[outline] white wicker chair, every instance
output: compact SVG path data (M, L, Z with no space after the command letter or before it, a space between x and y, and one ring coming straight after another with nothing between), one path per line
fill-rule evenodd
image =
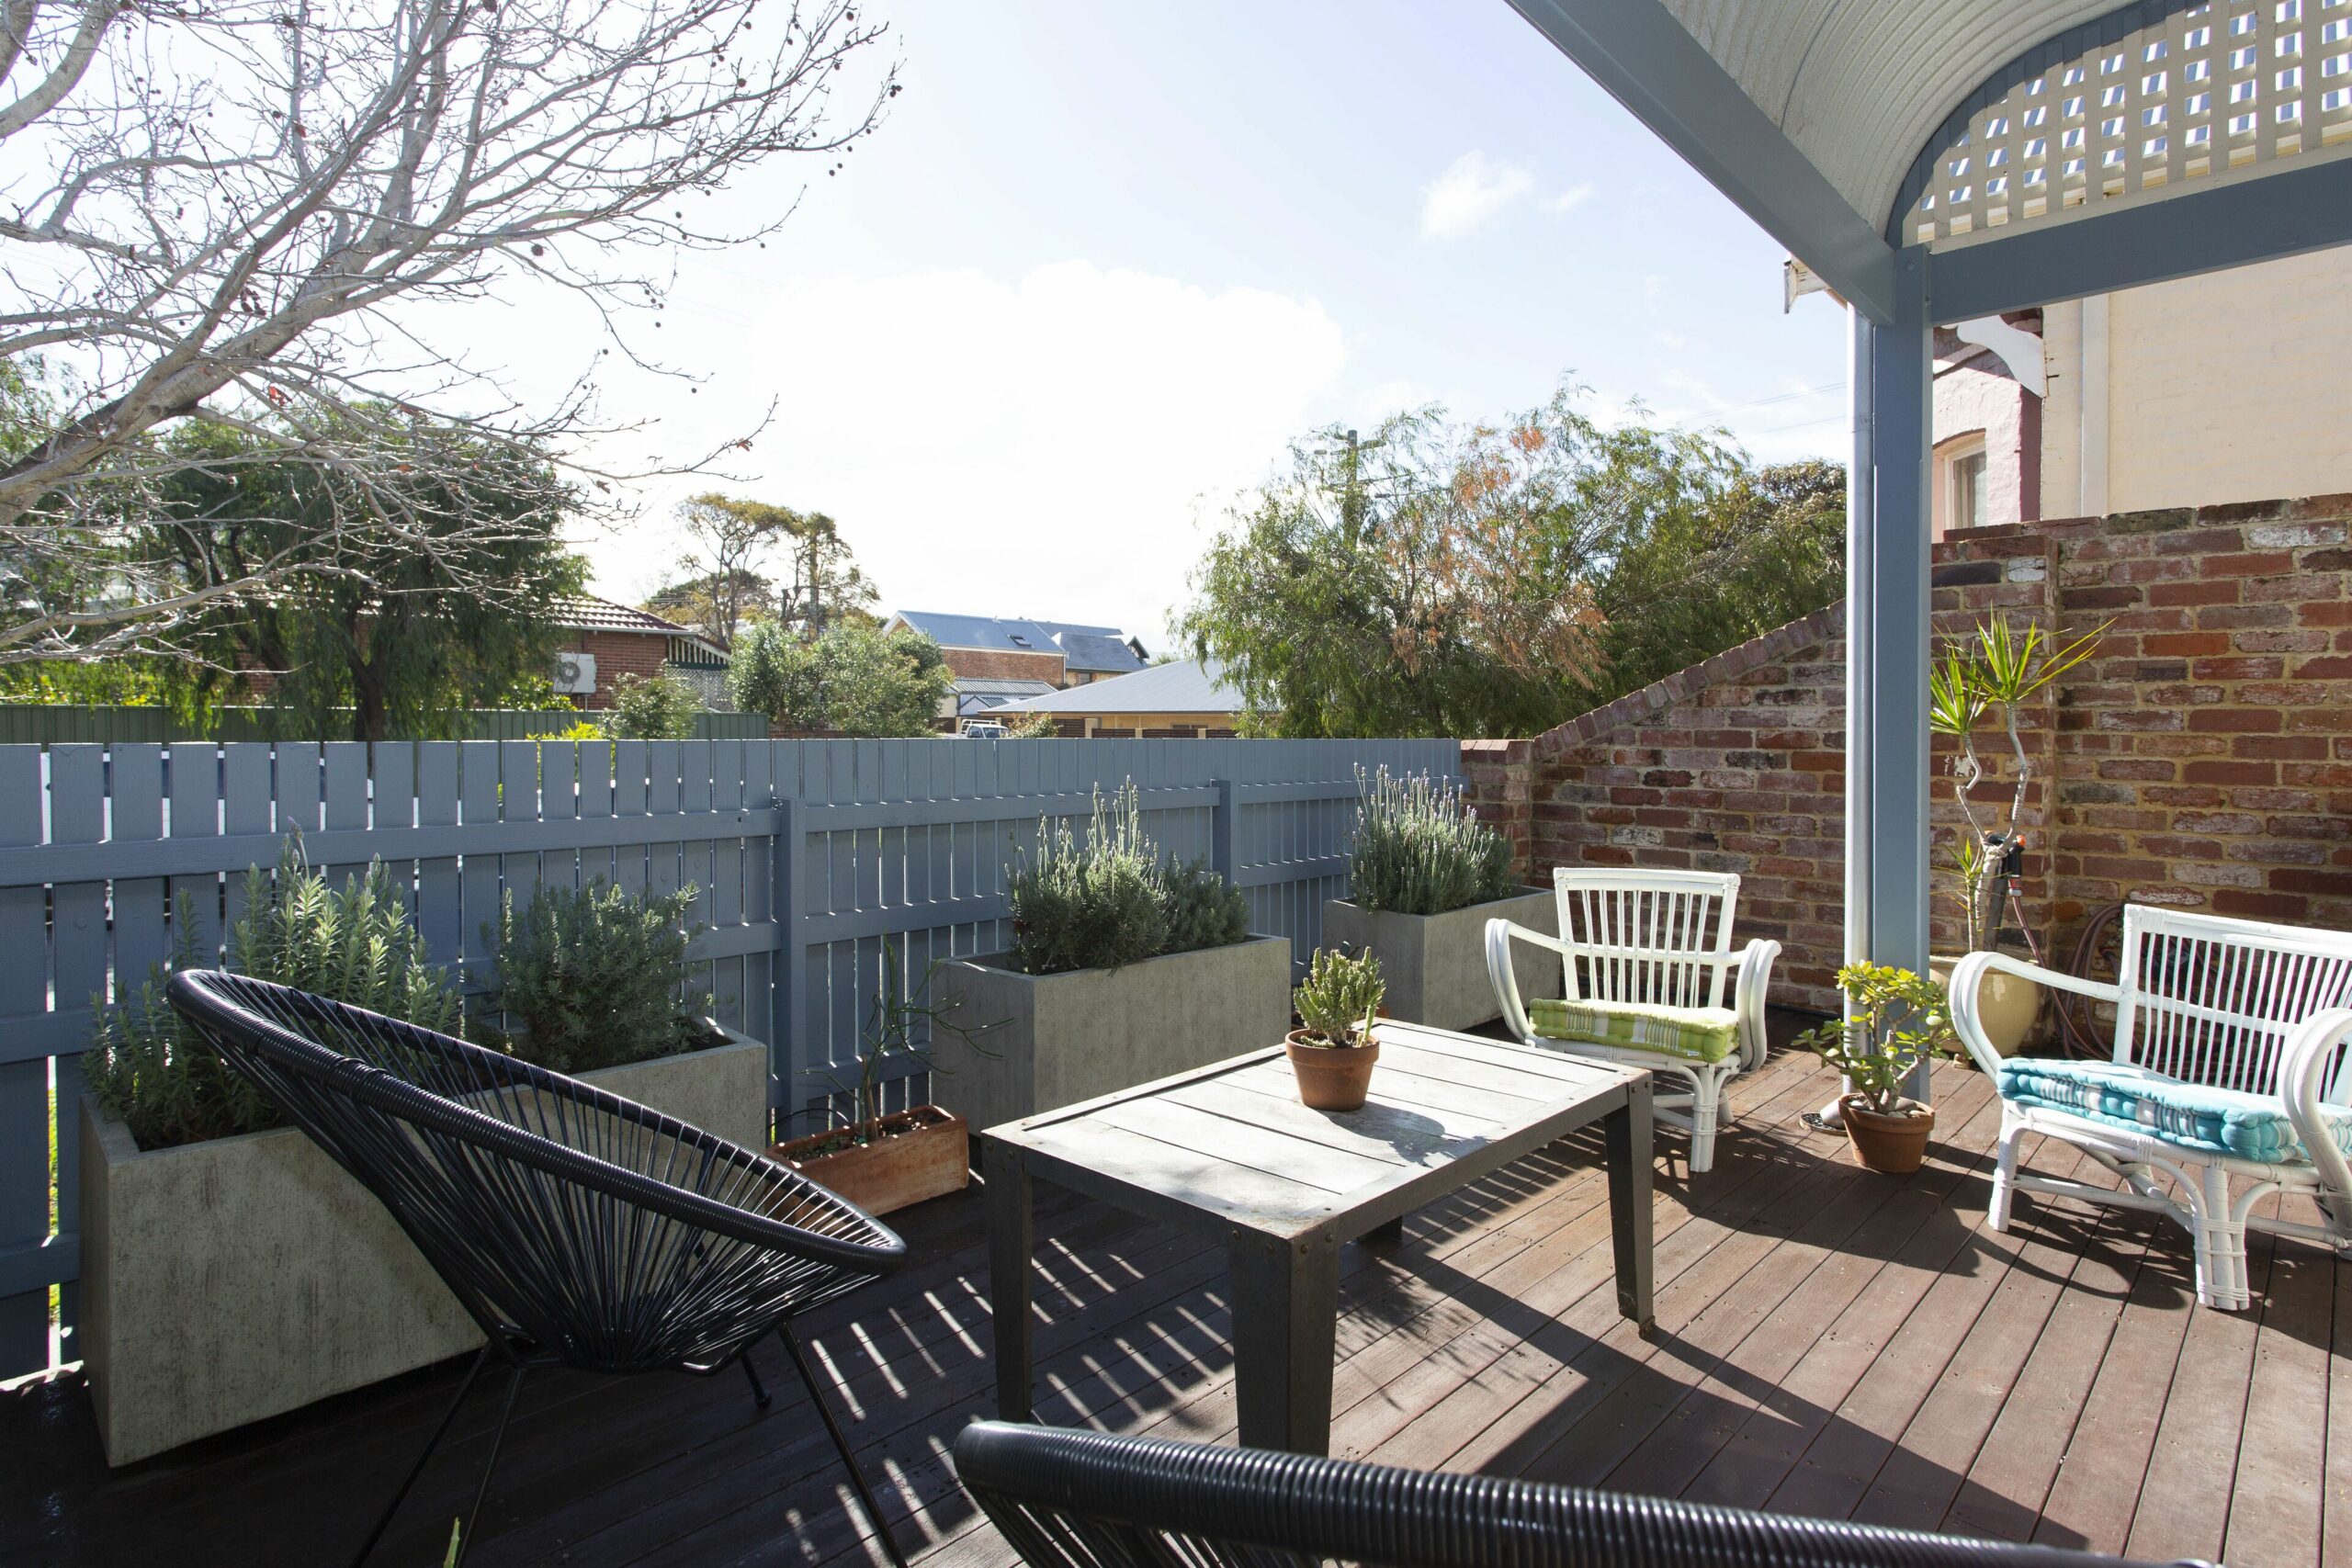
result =
M1660 870L1559 870L1554 872L1560 932L1557 937L1495 919L1487 923L1487 957L1505 1023L1521 1042L1568 1054L1676 1075L1690 1083L1690 1091L1656 1097L1657 1119L1691 1133L1689 1168L1693 1174L1710 1170L1716 1131L1733 1121L1726 1089L1731 1078L1763 1063L1767 1052L1764 998L1779 942L1757 939L1736 952L1730 946L1740 879L1736 874ZM1548 948L1563 955L1565 1001L1595 1010L1629 1007L1728 1016L1736 1030L1736 1048L1717 1061L1638 1045L1561 1038L1537 1032L1518 987L1510 950L1514 941Z
M2209 1306L2236 1311L2251 1305L2244 1238L2250 1228L2352 1250L2352 1176L2330 1122L2352 1114L2352 935L2127 906L2118 983L2110 986L2053 972L1995 953L1972 953L1957 965L1951 987L1954 1022L1964 1046L2002 1089L2003 1120L1989 1221L2004 1231L2020 1190L2151 1211L2177 1220L2194 1237L2198 1297ZM2116 1008L2113 1062L2073 1068L2085 1076L2079 1087L2049 1078L2067 1066L2019 1057L2006 1074L1975 1011L1978 979L1994 968L2105 1001ZM2122 1191L2018 1170L2018 1143L2028 1131L2066 1140L2119 1174ZM2306 1194L2319 1202L2320 1225L2252 1213L2271 1193ZM2245 1148L2259 1140L2267 1157L2251 1157Z

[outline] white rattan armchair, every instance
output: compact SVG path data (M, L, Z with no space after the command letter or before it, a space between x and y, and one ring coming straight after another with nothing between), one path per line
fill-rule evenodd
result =
M2197 1293L2207 1305L2235 1311L2251 1305L2245 1238L2249 1228L2352 1251L2352 1175L2342 1149L2352 1117L2352 933L2305 930L2130 905L2122 916L2123 947L2117 984L2084 980L1988 952L1968 955L1955 969L1951 987L1954 1023L1965 1047L2001 1088L2003 1118L1989 1220L2005 1231L2019 1190L2156 1212L2179 1222L2194 1238ZM2116 1012L2111 1062L2066 1064L2003 1057L1988 1042L1974 1003L1980 978L1994 968L2109 1003ZM2019 1142L2029 1131L2065 1140L2117 1173L2121 1190L2019 1171ZM2257 1204L2276 1192L2315 1199L2320 1224L2256 1214Z
M1657 1096L1657 1119L1690 1132L1689 1168L1693 1174L1710 1170L1716 1132L1733 1121L1726 1089L1731 1079L1766 1060L1765 995L1779 942L1755 939L1737 951L1730 945L1740 879L1736 874L1668 870L1558 870L1554 873L1560 935L1555 936L1495 919L1487 923L1487 964L1505 1023L1521 1042L1577 1055L1676 1075L1691 1085L1689 1092ZM1696 1034L1728 1030L1734 1047L1715 1060L1684 1050L1539 1032L1517 985L1510 947L1514 942L1546 947L1562 954L1564 1000L1586 1014L1642 1013L1645 1022L1685 1021Z

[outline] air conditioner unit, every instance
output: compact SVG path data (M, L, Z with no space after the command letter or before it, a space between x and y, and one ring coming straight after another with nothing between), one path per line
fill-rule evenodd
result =
M593 694L596 689L596 661L594 655L582 652L569 652L556 656L551 682L555 692L561 694Z

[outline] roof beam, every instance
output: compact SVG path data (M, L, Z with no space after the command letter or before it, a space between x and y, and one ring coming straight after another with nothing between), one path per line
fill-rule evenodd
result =
M1892 321L1895 306L1894 252L1689 32L1656 0L1509 0L1518 12L1756 222L1872 321Z
M2083 219L2019 227L2017 231L1936 251L1931 259L1931 309L1939 322L1985 316L2352 243L2352 156L2337 155L2302 166L2157 196L2133 206Z

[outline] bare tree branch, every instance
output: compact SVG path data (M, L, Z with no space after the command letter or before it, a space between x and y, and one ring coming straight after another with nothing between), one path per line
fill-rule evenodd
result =
M198 412L267 437L286 460L334 470L373 513L353 524L443 542L466 532L406 515L418 494L463 497L466 485L413 482L436 445L413 439L426 425L532 449L590 510L617 514L627 479L707 470L717 453L616 473L583 450L608 435L585 376L550 407L526 415L453 337L451 306L485 308L506 279L554 285L589 304L627 358L644 365L620 327L631 312L660 309L679 252L721 248L772 233L791 207L730 228L698 220L705 198L763 161L793 154L835 168L899 89L883 33L847 0L0 0L0 368L12 372L16 403L0 464L0 663L170 647L173 630L218 598L254 593L334 558L331 537L237 586L157 576L122 555L123 528L179 460L159 435ZM369 474L405 463L399 483Z

